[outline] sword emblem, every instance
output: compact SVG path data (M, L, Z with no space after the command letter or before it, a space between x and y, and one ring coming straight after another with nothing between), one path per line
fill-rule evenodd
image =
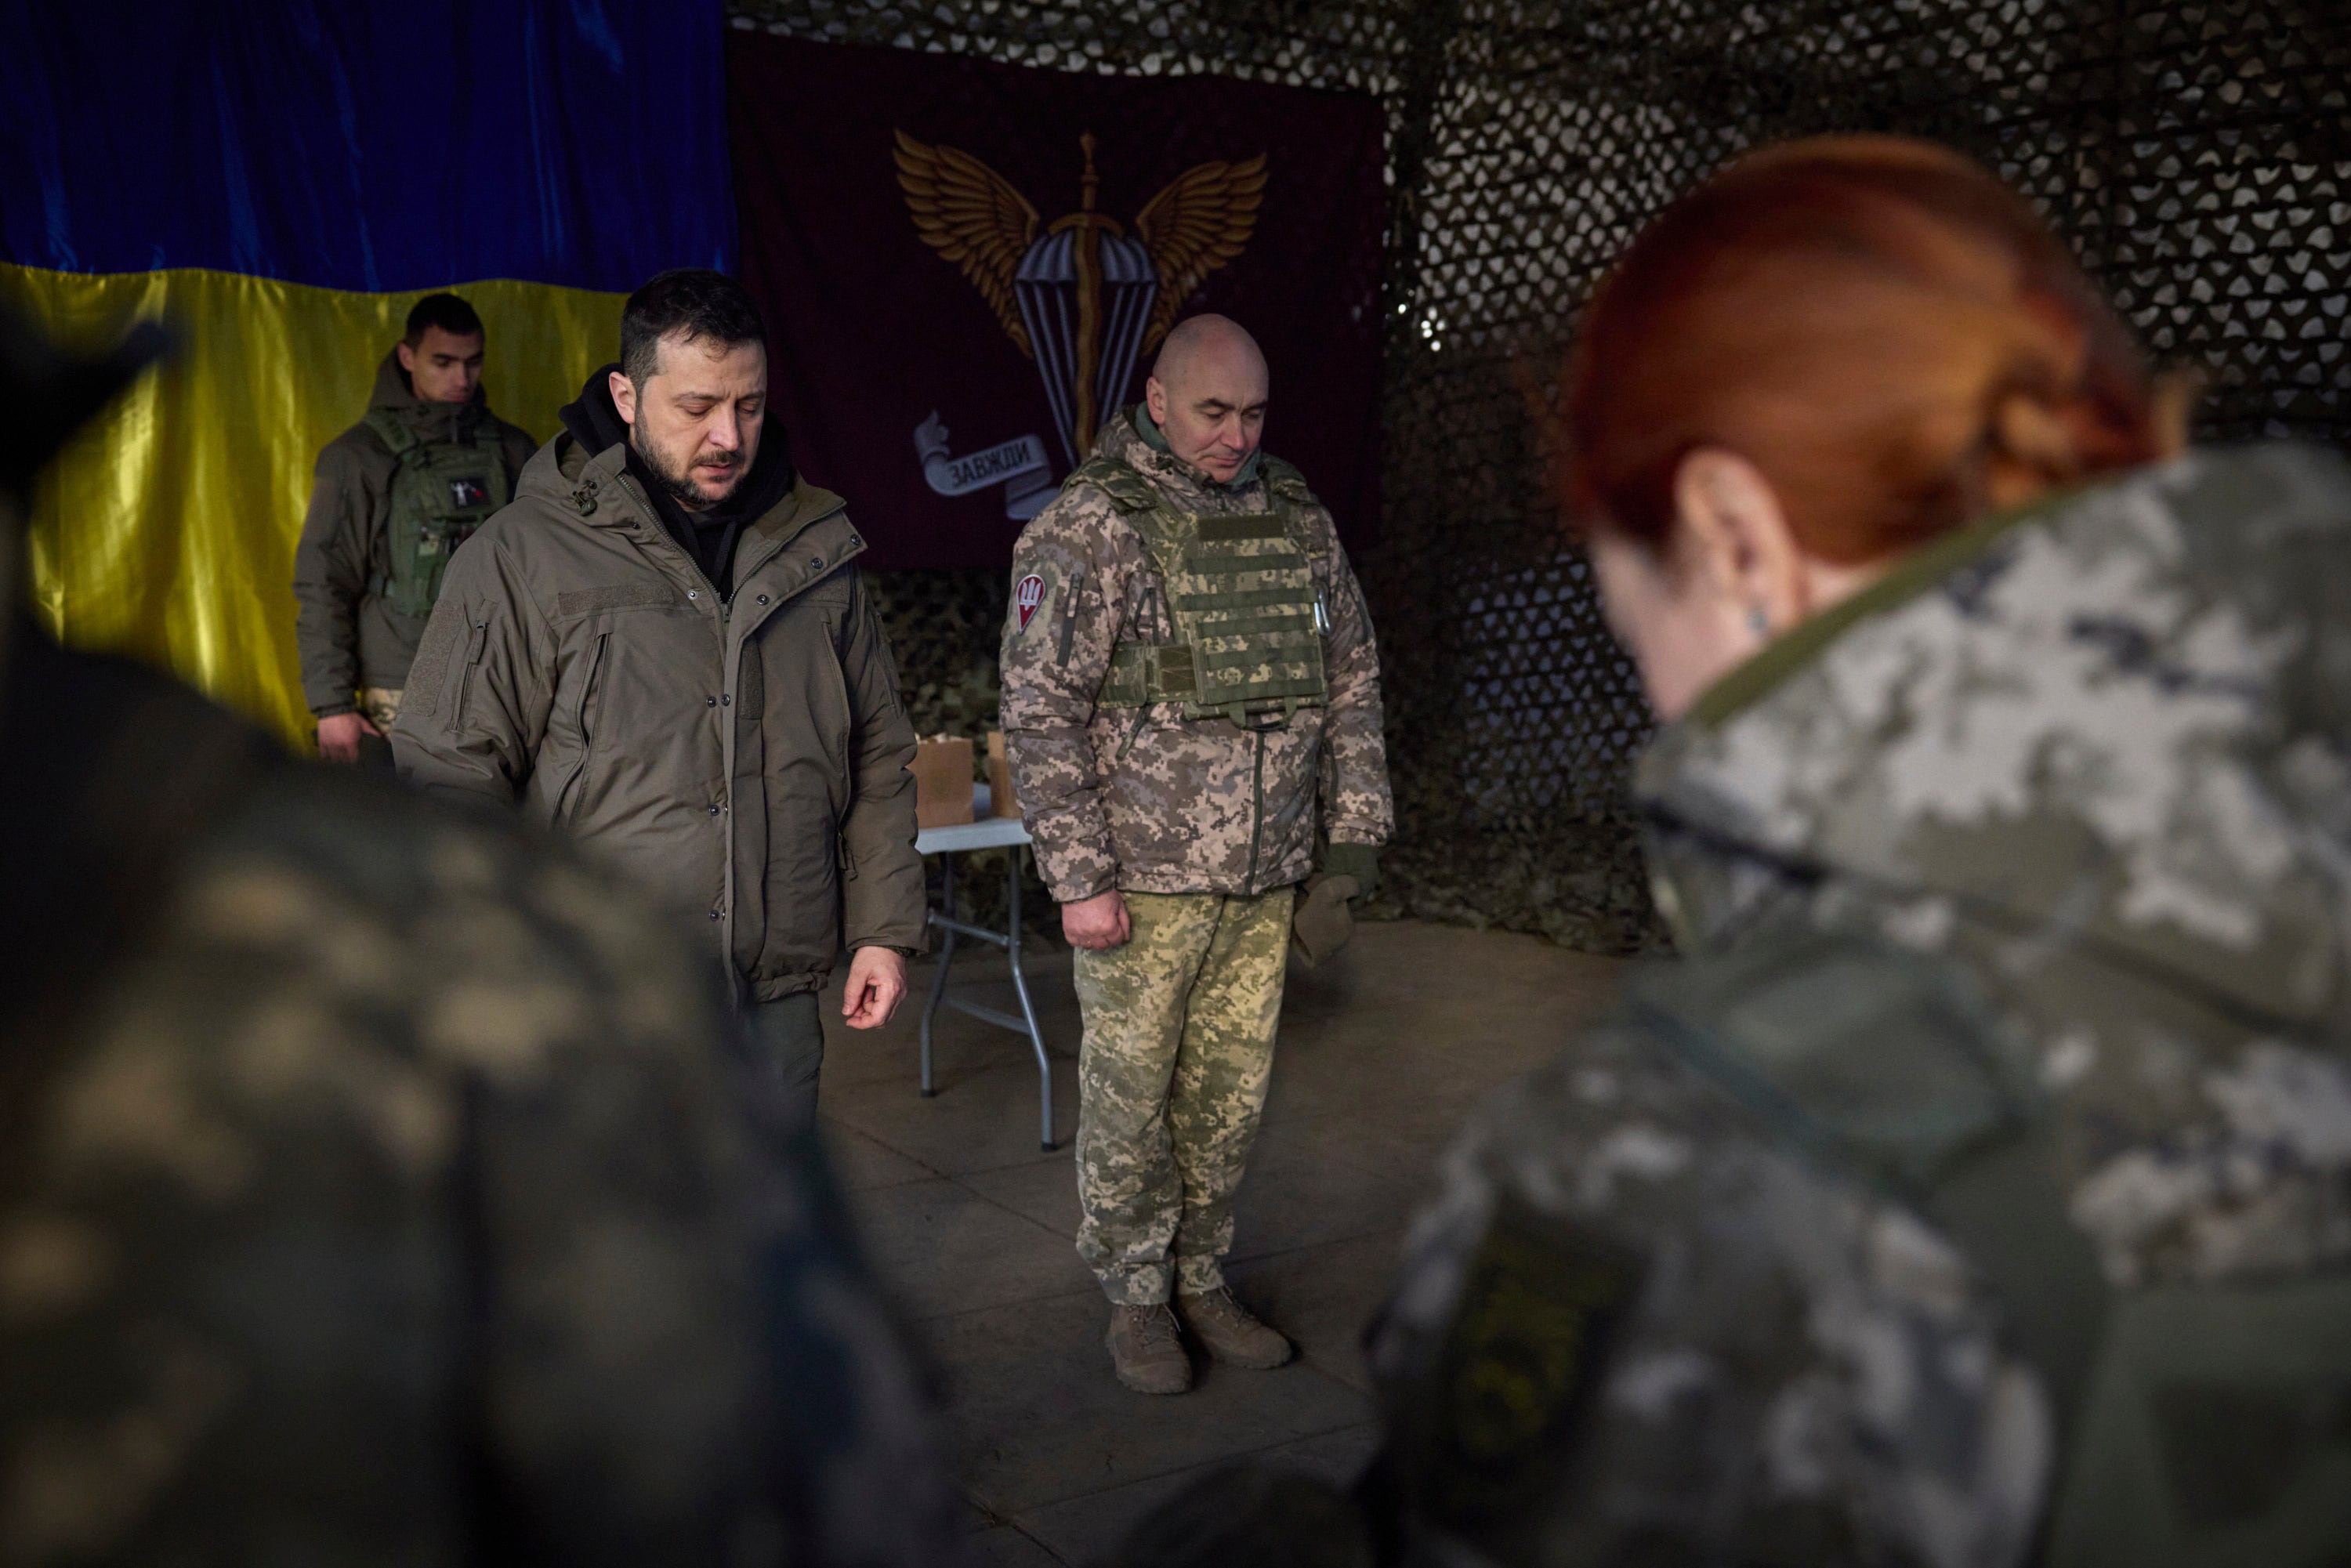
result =
M921 142L899 131L894 152L900 183L920 237L975 285L1020 352L1036 363L1062 445L1073 465L1090 454L1102 422L1123 397L1137 360L1155 350L1206 277L1238 257L1252 235L1267 178L1265 156L1200 163L1180 174L1135 214L1132 231L1096 207L1095 140L1090 131L1081 137L1081 209L1043 227L1036 208L1009 183L967 152Z

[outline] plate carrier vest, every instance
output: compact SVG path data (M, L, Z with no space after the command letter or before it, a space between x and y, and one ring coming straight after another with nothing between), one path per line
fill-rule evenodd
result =
M1301 513L1316 503L1298 469L1275 458L1261 458L1265 485L1275 509L1254 514L1205 515L1176 510L1144 476L1123 462L1098 454L1071 472L1063 489L1084 483L1102 489L1144 543L1176 633L1171 643L1119 641L1095 702L1099 707L1137 707L1158 702L1180 702L1187 720L1224 716L1244 730L1284 723L1301 707L1322 706L1329 698L1322 641L1330 618L1315 586L1313 566L1326 556Z
M364 421L392 452L396 464L390 489L387 530L387 570L377 575L370 587L402 616L421 621L431 615L451 553L511 497L511 486L496 423L485 417L473 420L471 435L462 441L425 442L392 410L375 410Z

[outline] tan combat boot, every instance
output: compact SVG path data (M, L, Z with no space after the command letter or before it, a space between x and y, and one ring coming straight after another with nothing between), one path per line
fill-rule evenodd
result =
M1284 1336L1255 1317L1238 1302L1228 1289L1220 1288L1213 1291L1176 1296L1176 1312L1185 1326L1218 1362L1239 1367L1264 1370L1284 1365L1292 1356L1292 1346Z
M1152 1395L1173 1395L1186 1392L1192 1384L1192 1367L1179 1338L1176 1323L1165 1304L1140 1305L1113 1305L1105 1341L1119 1381L1132 1391Z

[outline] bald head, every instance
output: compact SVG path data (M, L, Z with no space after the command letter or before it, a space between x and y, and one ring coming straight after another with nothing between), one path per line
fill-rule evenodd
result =
M1263 353L1248 331L1227 317L1209 314L1189 318L1176 326L1163 343L1145 387L1146 405L1176 455L1220 482L1230 482L1260 443L1270 380Z

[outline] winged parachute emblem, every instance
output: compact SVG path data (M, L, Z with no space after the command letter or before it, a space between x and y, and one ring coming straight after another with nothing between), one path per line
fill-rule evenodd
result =
M898 131L895 153L899 180L920 237L973 283L1020 351L1037 363L1065 451L1073 465L1090 453L1102 413L1122 397L1138 357L1157 348L1183 307L1208 275L1238 258L1251 237L1267 180L1266 156L1200 163L1177 176L1137 213L1132 231L1096 209L1095 138L1083 133L1080 209L1040 229L1038 210L1007 181L968 152L924 143Z

